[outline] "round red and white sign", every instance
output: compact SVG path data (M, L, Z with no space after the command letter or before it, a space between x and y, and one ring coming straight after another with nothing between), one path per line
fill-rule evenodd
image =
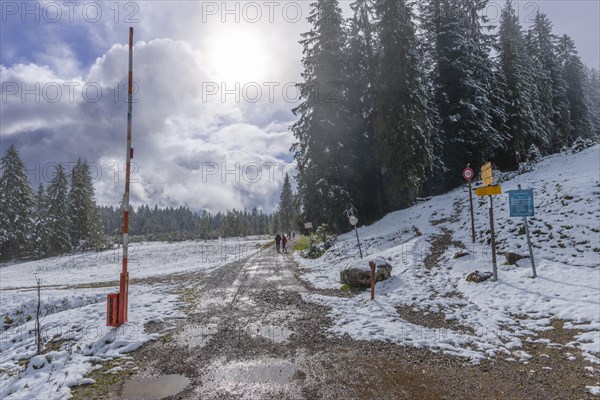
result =
M465 178L468 182L469 181L474 177L474 171L469 167L468 167L464 169L463 174L464 180Z

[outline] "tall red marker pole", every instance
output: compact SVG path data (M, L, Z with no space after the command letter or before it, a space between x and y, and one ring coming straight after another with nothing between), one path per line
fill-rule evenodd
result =
M123 323L127 322L128 298L128 281L129 277L127 268L128 256L128 240L129 218L130 177L131 169L131 159L133 155L133 150L131 146L132 136L132 130L133 76L133 27L129 27L129 51L128 84L128 103L127 126L127 141L126 164L125 190L124 201L123 230L123 248L122 271L120 277L119 308L119 326Z
M129 27L129 56L128 79L128 103L127 126L126 178L125 179L124 209L122 230L123 238L123 248L122 269L120 277L119 293L112 293L107 296L107 326L111 326L118 327L127 322L128 300L128 282L129 278L127 266L128 262L128 241L129 219L129 198L130 186L131 158L133 158L133 150L131 146L132 134L133 72L133 28Z

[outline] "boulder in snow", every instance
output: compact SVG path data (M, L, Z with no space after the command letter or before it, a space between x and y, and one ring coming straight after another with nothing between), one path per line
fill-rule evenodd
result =
M468 275L466 279L468 282L472 282L479 283L488 280L494 275L490 272L484 272L482 273L477 270Z
M349 264L348 267L340 272L340 280L342 284L347 284L352 287L370 287L371 281L371 272L368 261L364 260L359 260ZM375 280L376 282L388 279L391 275L393 267L386 261L382 259L377 259L373 261L376 263Z
M504 255L508 264L510 265L514 265L519 261L525 258L530 258L527 256L523 256L516 253L510 252L505 252Z

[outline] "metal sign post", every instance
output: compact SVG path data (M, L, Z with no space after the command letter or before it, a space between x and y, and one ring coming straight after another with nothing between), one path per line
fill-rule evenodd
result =
M498 280L497 265L496 253L495 236L494 226L493 205L493 196L489 194L489 208L490 224L491 238L492 256L493 278L494 282Z
M493 281L498 281L497 263L495 239L493 207L493 196L501 194L502 192L501 186L497 185L492 185L493 181L493 175L491 163L488 163L481 167L481 173L483 186L475 189L475 191L477 196L489 196L489 213L490 223L491 241L492 253Z
M527 217L534 217L534 207L533 190L530 189L522 190L520 183L518 186L518 190L514 191L509 191L509 199L510 217L521 217L523 218L525 230L531 263L532 268L533 278L537 277L533 251L528 226Z
M313 226L311 222L308 222L304 224L305 230L306 228L309 232L310 239L311 245L313 241L312 234L312 228Z
M363 256L363 255L359 238L359 236L357 228L358 218L352 215L352 216L349 217L349 223L354 226L355 231L357 239L358 246L361 258L362 260Z
M472 179L474 176L474 171L470 168L470 164L467 164L467 166L463 172L463 177L468 181L469 197L471 223L472 239L472 243L475 243L476 238L475 237L474 211L473 207L472 184Z

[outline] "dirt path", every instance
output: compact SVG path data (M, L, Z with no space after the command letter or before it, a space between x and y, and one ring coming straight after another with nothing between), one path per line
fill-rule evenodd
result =
M168 399L435 399L527 398L532 399L563 398L586 398L583 383L568 379L569 384L565 385L563 372L543 370L532 364L527 366L502 361L488 362L474 366L460 359L384 342L364 342L332 337L327 331L331 324L326 308L304 302L301 294L314 290L305 286L298 278L298 271L290 256L277 254L270 248L244 261L227 265L206 275L197 275L197 282L185 281L182 294L188 303L188 318L182 321L172 333L132 354L134 360L124 364L127 372L107 382L100 377L102 371L97 372L98 384L75 392L75 398L157 399L162 397L139 394L153 381L150 377L178 374L186 388ZM165 388L174 382L167 380L160 387ZM161 329L157 326L146 329Z

